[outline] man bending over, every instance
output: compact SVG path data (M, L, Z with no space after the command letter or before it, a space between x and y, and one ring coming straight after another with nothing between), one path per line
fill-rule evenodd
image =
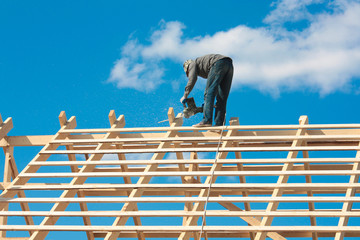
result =
M233 75L233 66L231 58L218 54L210 54L197 58L194 60L188 60L184 62L183 67L188 78L188 82L185 88L184 96L180 100L181 103L185 103L197 80L197 76L207 79L207 82L204 95L203 118L201 122L192 126L197 127L207 127L212 126L213 120L213 112L215 97L216 99L216 104L214 121L216 126L221 126L224 124L225 118L227 99L230 91Z

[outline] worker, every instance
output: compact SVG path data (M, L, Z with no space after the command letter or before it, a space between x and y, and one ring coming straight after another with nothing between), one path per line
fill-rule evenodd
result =
M223 126L225 119L226 108L227 100L231 86L233 74L233 66L231 58L218 54L210 54L197 58L194 60L188 60L184 62L183 67L188 78L188 82L185 88L184 96L180 100L181 103L185 103L197 80L197 76L207 79L204 95L203 118L200 123L193 125L195 127L207 127L212 126L213 120L213 112L215 97L217 101L215 105L215 116L214 118L215 126Z

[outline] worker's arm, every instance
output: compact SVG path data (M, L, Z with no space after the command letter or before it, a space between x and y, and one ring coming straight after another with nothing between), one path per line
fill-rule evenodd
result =
M196 65L195 61L191 63L190 64L188 70L188 75L187 73L188 78L188 82L185 88L184 96L186 99L192 90L197 80L197 72Z

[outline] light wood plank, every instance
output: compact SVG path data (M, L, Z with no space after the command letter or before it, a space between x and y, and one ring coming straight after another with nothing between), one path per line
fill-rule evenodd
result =
M11 159L10 152L10 147L3 148L5 155L4 166L4 170L3 181L5 188L11 181L11 174L10 157ZM0 216L0 225L7 225L7 218L6 216L2 216L1 218ZM2 238L6 237L6 231L0 231L0 238ZM7 206L1 211L8 211L8 206ZM0 124L2 123L1 114L0 116Z
M314 140L337 140L335 139L344 140L357 140L360 132L360 129L338 129L328 130L324 129L320 131L316 130L308 130L309 137L299 136L300 139L304 138ZM250 131L242 132L241 138L245 141L261 140L279 140L290 141L298 138L295 135L296 132L292 130L280 130L276 131ZM50 142L54 135L38 135L36 136L7 136L6 139L0 139L0 147L5 147L9 144L12 146L44 146ZM107 142L107 141L111 142L113 140L102 140L105 134L88 134L84 135L71 135L67 140L56 140L55 143L70 144L74 141L80 143L95 143L99 141ZM142 140L148 141L153 138L156 141L162 141L161 135L164 135L160 132L158 133L123 133L122 135L125 139L129 139L129 141ZM201 141L208 141L208 136L211 141L212 134L205 132L179 132L178 134L180 138L185 138L183 141L194 139L194 142L201 138ZM231 140L231 138L237 139L237 136L234 136L229 139L224 140Z
M160 184L102 184L91 184L93 183L79 185L59 184L43 184L33 183L19 186L14 186L7 189L16 191L23 190L53 190L76 189L80 190L89 189L120 189L127 190L135 188L142 188L148 190L163 190L165 189L170 191L177 190L198 190L208 188L209 184L196 183L180 184L170 184L166 183ZM360 189L360 183L285 183L281 184L271 183L215 183L210 186L215 190L226 190L231 191L235 190L258 189L262 190L278 188L300 190L306 191L307 190L346 190L349 188Z
M61 211L65 210L68 205L68 202L56 202L50 211ZM49 232L44 232L36 231L31 235L30 240L35 240L44 239ZM53 217L47 217L41 222L40 226L54 225L59 218ZM75 190L65 190L60 197L62 199L68 198L72 198L76 195L77 191ZM110 129L116 128L120 128L124 126L124 117L122 114ZM70 184L71 185L82 184L86 181L87 177L74 177ZM101 154L92 154L87 161L99 161L104 156ZM94 169L95 166L89 165L81 168L79 173L90 172ZM99 144L96 149L108 148L109 144ZM104 136L104 138L115 137L116 133L109 133ZM65 130L61 127L61 131Z
M47 216L82 217L86 216L91 217L116 217L120 216L137 217L172 217L195 216L203 216L203 211L174 211L158 210L156 211L102 211L59 211L55 212L45 211L0 211L0 216ZM290 209L285 211L275 211L271 212L263 211L246 211L242 210L235 205L229 207L231 203L227 203L221 202L220 204L230 210L207 210L207 216L210 217L258 217L268 216L277 217L359 217L359 211L353 212L344 212L340 210L334 211L310 211L298 212L294 209ZM257 221L258 223L251 225L259 225L261 221Z
M10 188L14 185L21 185L25 184L28 180L28 179L21 178L20 179L18 175L12 182L9 186ZM23 169L22 173L31 173L36 172L39 168L39 166L33 166L29 165ZM15 196L16 192L4 190L0 195L1 198L10 198ZM48 156L37 154L31 162L43 161L47 160L49 156ZM71 117L69 121L65 128L72 128L76 126L76 122L75 117ZM42 150L51 149L55 149L58 147L55 145L51 145L47 144ZM54 135L53 139L61 138L65 138L66 136L65 134L61 134L57 133L58 134ZM1 203L0 205L0 209L3 209L6 205L7 204Z
M116 122L116 115L114 110L111 110L108 116L110 124L110 126L114 125ZM142 226L140 217L133 216L133 220L135 225L138 226ZM137 236L139 240L145 240L144 233L140 231L137 231ZM121 161L125 161L126 159L125 155L123 154L118 154L118 160ZM124 183L127 184L131 184L132 182L130 177L124 177ZM124 172L128 172L129 170L126 164L119 167L121 167L121 171ZM122 148L122 144L117 144L116 147L117 149L121 149ZM139 207L135 206L133 211L137 211ZM129 196L131 192L132 191L127 191L127 196ZM124 121L124 126L125 124L125 119Z
M176 126L182 125L182 119L179 114L176 120L172 123L169 131L165 134L165 138L169 137L173 137L177 135L177 131L171 130L176 128ZM121 226L126 224L128 218L124 217L117 217L112 225L114 227L116 227ZM105 235L105 240L115 240L119 237L119 232L110 232ZM138 189L134 189L129 196L129 199L133 199L142 195L143 191L143 190ZM137 183L140 184L146 184L150 182L151 178L152 177L146 176L141 176ZM122 211L131 211L134 209L135 205L132 203L127 203L122 207ZM155 153L151 159L152 160L158 160L162 159L166 155L163 153ZM157 167L157 165L149 165L145 168L144 173L148 172L155 171ZM167 147L169 143L165 142L163 142L157 147L160 149L164 147Z
M218 149L215 147L208 147L186 148L163 148L141 149L116 149L94 150L49 150L41 152L40 154L89 154L116 154L123 153L121 154L138 153L149 153L186 152L195 152L193 151L202 152L216 152L217 150L220 152L255 152L278 151L294 152L299 151L360 151L360 146L304 146L306 147L298 146L293 146L291 147L222 147ZM298 141L297 139L293 141Z
M279 202L269 202L267 206L266 211L274 211L277 209ZM280 184L287 183L289 176L290 175L279 174L279 175L277 183ZM271 217L267 217L265 216L262 220L260 226L267 226L271 225L273 218ZM279 188L275 188L272 193L272 197L278 197L282 196L283 192L283 189ZM255 236L255 240L265 240L266 236L266 232L258 232ZM299 126L303 126L308 124L308 120L307 116L301 116L299 120ZM282 171L285 172L291 171L293 167L293 163L285 163L283 167ZM287 159L292 159L297 157L298 152L293 150L290 150L287 156ZM305 135L307 129L303 128L299 128L296 134L297 136L304 135ZM302 146L303 141L299 140L294 140L292 144L292 147ZM311 198L313 197L307 197L309 198L307 199Z
M289 130L294 129L343 129L341 128L350 129L360 129L360 124L306 124L302 125L253 125L225 126L224 131L233 130L278 130L285 129ZM63 130L62 133L93 133L124 132L156 132L160 131L165 132L175 130L171 127L146 127L144 128L135 128L113 129L106 128L100 129L81 129ZM176 127L175 131L191 131L195 130L197 131L200 129L193 127ZM203 131L212 130L221 130L223 127L216 127L203 127L202 129Z
M1 118L0 125L0 140L4 138L13 127L13 123L12 118L8 118L3 122Z
M160 232L192 232L200 230L201 226L93 226L75 226L71 225L67 226L63 225L57 225L53 226L45 225L41 226L35 225L31 226L27 225L0 225L0 230L17 231L26 231L30 230L43 231L97 231L118 232L119 233L122 231L137 231ZM309 231L324 232L334 232L341 231L360 234L360 227L356 226L346 226L342 227L332 226L205 226L203 231L214 232L228 233L237 232L247 232L251 231L262 232L277 232L281 231L294 232L305 232Z
M311 216L310 218L310 222L311 226L315 226L317 225L316 221L316 217L315 216ZM315 210L315 206L314 203L310 202L308 205L309 209L309 211L313 211ZM313 232L312 235L312 240L318 240L318 234L317 232ZM305 164L304 162L304 169L308 171L309 169L310 171L310 165L307 161ZM307 184L312 182L311 178L312 177L307 175L305 178ZM309 158L309 152L307 151L303 151L303 153L302 153L304 158ZM308 189L307 194L310 197L314 196L313 195L313 193L311 189ZM303 145L306 145L306 143L304 140Z
M346 226L348 224L349 218L350 217L345 216L341 216L338 223L338 227ZM353 204L349 202L345 202L343 203L342 212L350 212ZM356 189L351 187L349 187L346 192L345 196L347 197L351 197L355 195L356 191ZM354 183L358 183L359 181L359 175L351 175L349 181L349 185ZM336 240L343 240L345 235L345 233L341 231L340 232L336 232L335 239ZM355 171L360 169L360 164L358 163L354 163L353 166L353 170L355 170ZM359 159L360 157L360 151L358 151L356 155L356 158ZM360 142L359 145L360 147Z
M151 172L147 171L145 172L123 172L119 173L115 172L98 172L94 173L90 172L66 173L27 173L21 174L20 178L62 178L85 177L119 177L130 176L134 177L139 176L210 176L212 172L206 171L185 172L165 171L159 172L153 171ZM219 170L214 172L214 176L237 176L241 175L246 176L282 176L280 175L289 176L325 175L343 176L354 175L360 175L360 170L316 170L300 171L302 170L294 171L264 171L260 172L256 171L223 171ZM150 166L156 166L155 164Z
M15 162L14 155L14 148L10 146L5 148L6 157L8 162L8 174L10 174L6 177L9 179L16 179L18 175L18 170ZM25 223L29 225L33 225L34 224L33 220L31 216L26 216L25 219ZM26 203L20 203L20 206L23 211L30 211L29 205ZM25 198L25 192L23 191L17 191L16 194L21 198ZM3 237L7 236L5 232L2 232ZM8 206L5 206L4 210L8 209ZM29 234L32 234L32 231L30 231ZM7 183L8 186L12 184Z
M164 138L131 138L109 139L71 139L59 140L53 141L53 143L60 144L87 144L110 143L144 143L149 142L153 143L160 142L217 142L219 139L216 137L204 137L200 138L196 136L192 137L182 137L178 137ZM237 135L239 136L223 137L221 141L290 141L297 140L321 141L337 140L335 141L344 140L348 140L355 141L360 139L360 135L322 135L290 136L249 136Z
M215 149L216 155L216 160L213 164L210 170L204 183L207 184L211 185L211 184L215 183L217 176L216 178L215 172L221 170L222 166L222 164L218 164L217 161L219 159L226 159L227 155L227 152L221 152L219 151L220 147L220 142L219 143L219 147ZM195 202L192 211L196 211L203 210L205 206L205 202ZM199 198L203 198L207 195L206 200L207 203L210 198L209 197L210 191L209 193L210 188L209 186L209 189L205 189L201 190L199 194ZM197 217L189 217L183 226L190 226L195 225L198 219ZM189 235L188 232L182 232L178 238L180 240L185 240L189 239ZM228 141L224 141L221 145L221 148L227 147L232 145L232 142ZM236 131L231 131L231 130L227 132L225 136L229 137L235 134ZM221 127L218 127L221 132L227 127L225 126ZM222 134L219 139L219 141L221 140Z
M89 161L81 161L79 160L75 162L63 161L57 161L37 162L29 163L29 165L34 166L59 166L82 165L141 165L164 164L193 164L191 163L200 164L213 164L215 160L213 159L199 159L169 160L166 159L162 160L128 160L119 162L119 161L106 160L87 162ZM360 159L350 158L301 158L290 160L292 159L246 159L242 158L241 160L237 159L219 159L217 163L226 164L237 164L241 162L243 164L248 164L273 163L271 164L280 163L305 163L303 162L312 163L349 163L360 162Z
M59 116L60 127L62 127L66 126L67 122L67 118L65 113L66 112L62 111ZM83 218L84 225L88 225L91 226L91 220L89 217L85 216ZM94 233L90 231L88 231L86 232L88 240L94 240ZM79 203L81 211L88 211L88 209L86 203ZM72 172L78 172L79 170L78 166L76 165L71 165L70 168ZM71 154L68 154L68 157L69 161L76 161L76 159L75 155ZM77 192L78 197L85 197L85 195L84 193L79 191L78 194ZM67 145L66 148L68 150L73 150L73 146L71 145Z

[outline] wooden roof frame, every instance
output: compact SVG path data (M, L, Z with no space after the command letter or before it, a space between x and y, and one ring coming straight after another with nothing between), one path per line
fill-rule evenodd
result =
M349 224L349 219L360 224L360 209L352 206L360 203L359 191L360 157L360 124L308 124L308 116L301 116L297 125L274 125L240 126L237 118L232 118L229 126L204 128L182 127L183 119L170 108L168 113L170 127L126 128L124 115L117 117L112 109L109 114L110 128L92 129L76 129L76 117L67 118L65 112L59 114L60 129L55 135L27 136L8 136L13 124L11 117L3 121L0 114L0 145L4 152L4 171L0 200L0 239L45 239L49 232L65 231L74 232L86 232L87 239L102 238L106 239L131 238L143 239L156 238L182 239L241 238L253 240L299 238L318 239L322 237L332 237L337 240L360 236L360 225ZM14 157L14 149L22 146L44 146L19 174ZM183 203L183 209L151 210L140 208L138 204L149 204L154 203ZM285 217L309 219L309 225L273 225L274 220ZM354 152L354 157L315 157L320 151L345 152ZM59 218L81 217L84 225L55 225ZM121 209L103 210L93 210L88 205L93 203L102 204L114 203L121 204ZM248 152L265 154L277 152L288 153L284 158L244 157ZM170 226L154 220L150 226L145 220L151 218L157 219L169 217L181 220L181 224ZM314 175L318 178L344 176L350 180L343 182L314 182ZM306 203L308 208L278 209L282 203ZM29 205L34 204L52 203L52 209L31 211ZM91 224L93 219L102 217L112 219L112 224L104 226ZM182 183L150 182L160 177L176 177ZM277 177L277 182L247 182L250 176L260 180L267 176ZM316 206L321 203L340 203L343 207L331 209L322 209ZM46 181L34 183L33 179L64 179L72 180L54 184ZM318 223L318 219L323 217L337 219L338 225ZM25 224L8 224L9 217L24 217ZM242 221L240 225L224 224L224 219L234 217ZM60 191L61 195L57 197L42 197L41 192ZM8 237L10 231L23 234L27 232L28 237ZM204 209L206 202L217 204L220 209ZM79 204L80 211L67 210L69 204ZM143 159L126 159L137 154L149 154ZM289 177L302 177L304 182L289 182ZM88 178L110 182L104 183L88 183ZM200 153L211 153L214 158L201 158ZM38 191L40 197L26 197L28 193ZM254 203L265 203L266 207L253 209ZM206 220L212 218L222 224L208 224ZM20 204L22 211L14 210L11 204ZM220 177L228 177L228 182L215 182ZM33 217L43 217L39 224L34 223ZM67 167L68 172L58 172L57 168ZM48 172L39 172L39 168L54 169ZM65 155L67 160L56 158ZM110 154L112 159L103 159ZM204 226L198 222L202 218ZM127 221L132 218L132 225Z

